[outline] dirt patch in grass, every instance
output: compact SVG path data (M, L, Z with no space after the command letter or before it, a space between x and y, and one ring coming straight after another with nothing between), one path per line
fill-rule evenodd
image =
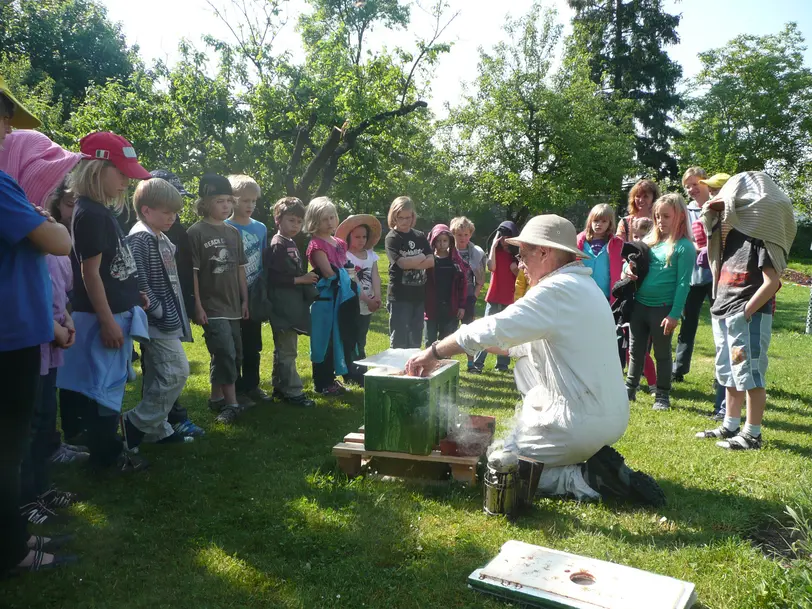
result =
M803 537L799 531L787 528L775 521L767 521L760 527L754 530L747 536L753 545L761 551L765 556L782 561L784 563L800 558L796 549L795 543L803 541Z
M807 286L812 286L812 276L802 272L788 268L783 273L781 279L786 282Z

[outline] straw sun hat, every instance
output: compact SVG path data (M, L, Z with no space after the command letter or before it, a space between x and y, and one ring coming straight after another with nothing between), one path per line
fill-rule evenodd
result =
M586 254L578 248L576 230L570 221L557 215L549 214L532 217L525 225L518 237L506 239L507 244L518 246L522 244L553 248L569 252L579 258L589 258Z
M380 221L373 216L368 214L359 214L350 216L340 223L335 232L335 236L343 240L349 244L349 236L352 231L359 226L366 225L369 229L369 234L366 246L367 249L373 249L380 239L382 230Z

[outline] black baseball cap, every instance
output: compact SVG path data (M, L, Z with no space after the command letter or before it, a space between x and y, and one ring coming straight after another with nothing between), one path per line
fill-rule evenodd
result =
M168 182L183 196L192 196L184 187L179 177L175 173L162 169L150 171L150 175L154 178L159 178Z
M233 191L229 181L226 177L216 174L210 173L205 175L200 179L198 193L199 197L204 197L224 195L233 196Z

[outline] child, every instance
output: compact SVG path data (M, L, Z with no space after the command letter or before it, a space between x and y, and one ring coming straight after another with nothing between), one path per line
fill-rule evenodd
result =
M718 439L717 446L731 450L758 450L762 444L761 426L766 403L766 389L767 355L770 341L776 293L780 286L780 277L797 230L792 203L767 174L760 172L745 172L732 177L720 196L706 203L703 219L709 240L710 263L714 276L714 302L711 313L716 350L716 375L718 383L726 387L726 412L722 424L717 429L698 432L696 437ZM746 400L747 422L741 430L741 409Z
M637 243L642 242L651 231L654 223L651 218L643 217L635 218L631 221L632 241ZM657 377L655 364L650 354L651 346L651 341L649 341L649 346L646 352L643 373L647 383L649 393L656 396L656 381ZM624 368L629 358L629 353L627 348L623 361ZM628 335L628 324L624 329ZM626 342L628 343L628 336Z
M138 184L133 199L133 207L139 220L130 232L129 243L133 253L138 271L138 284L141 291L147 294L150 303L146 309L148 319L150 340L142 344L143 387L141 400L137 406L122 416L126 449L133 450L148 435L160 443L182 443L193 439L174 430L167 420L167 416L183 389L189 374L189 364L181 341L189 341L191 334L175 260L175 247L165 234L172 226L183 204L181 196L174 187L163 179L153 178Z
M497 230L497 235L492 244L486 268L492 273L489 288L485 298L486 302L485 316L495 315L514 302L515 279L519 271L515 257L505 240L518 235L518 230L515 224L509 220L500 224ZM471 372L482 373L487 356L487 351L482 351L476 355ZM509 356L503 355L498 355L495 370L503 372L507 371L510 360Z
M317 295L314 286L318 279L316 273L305 273L298 247L293 239L301 232L305 209L303 203L296 197L286 197L277 201L273 209L274 219L278 230L263 255L263 267L266 273L270 290L273 314L271 318L274 346L274 354L272 380L273 386L273 398L301 407L313 407L316 403L304 394L303 385L296 368L298 334L310 334L310 316L309 307Z
M520 268L520 272L517 274L516 279L514 291L514 302L518 301L521 298L526 294L530 287L529 283L529 279L526 272L523 268Z
M592 269L592 276L610 302L614 301L611 292L612 287L620 278L623 263L621 253L624 241L615 235L616 227L615 213L610 205L600 204L593 207L589 213L584 231L578 235L577 240L579 249L587 254L584 264Z
M354 265L356 281L359 287L359 304L360 314L358 320L357 353L359 360L366 357L365 347L372 314L379 310L382 304L381 293L381 283L377 263L379 258L373 249L380 239L382 230L380 222L372 215L363 214L349 216L336 228L336 237L346 241L348 245L347 259ZM362 374L363 370L356 367L356 374Z
M206 345L211 357L210 370L211 391L208 408L218 413L215 420L224 424L232 424L243 408L237 401L235 385L242 360L240 321L248 318L246 264L242 240L237 229L225 223L232 211L232 186L226 178L215 174L206 174L201 178L196 206L198 214L204 218L188 229L193 261L196 320L203 328Z
M180 219L180 215L176 214L175 222L164 234L175 247L175 260L181 293L188 321L195 317L195 306L193 272L191 249L187 232ZM167 416L167 422L172 426L173 430L184 436L201 437L205 435L205 430L198 426L189 418L187 409L183 406L178 398ZM164 180L174 187L181 197L191 197L178 176L169 170L159 169L150 172L153 178L159 178ZM189 342L193 342L193 338L189 335Z
M425 307L425 287L427 279L426 271L434 266L434 257L428 241L423 233L414 229L417 216L414 203L409 197L402 196L395 199L390 206L387 219L390 230L385 239L385 244L389 265L389 279L387 299L387 307L389 315L390 348L419 348L421 344Z
M247 264L245 271L249 293L253 286L262 285L256 283L262 273L262 255L267 246L267 229L264 224L251 218L261 193L259 185L247 175L229 175L228 179L232 187L234 202L233 212L227 223L237 229L241 235ZM257 402L271 402L272 398L259 387L260 377L260 355L262 348L262 321L248 318L240 321L243 353L242 365L238 370L236 386L239 403L247 405Z
M320 276L317 286L319 298L311 307L312 324L311 345L311 356L314 386L317 392L329 397L346 393L346 389L335 377L337 373L350 377L349 370L357 341L356 322L358 315L358 299L349 275L344 267L347 263L347 245L343 240L333 236L338 225L338 216L334 205L327 197L318 197L310 202L306 209L304 220L304 230L313 236L305 253L316 274Z
M21 500L23 516L32 522L41 523L45 521L53 508L67 507L76 500L72 493L50 489L50 457L62 447L60 434L57 428L57 397L55 384L57 369L63 362L63 350L74 345L75 329L71 316L66 310L67 292L71 289L72 279L70 256L45 256L52 292L54 341L40 345L40 399L35 403L31 425L31 441L21 467ZM18 182L32 205L48 209L49 201L69 173L83 157L79 154L66 151L40 132L29 130L15 130L7 136L0 154L0 167ZM89 456L88 452L65 449L66 457L73 461L85 461Z
M449 227L443 224L437 224L429 234L429 242L434 250L435 264L433 268L428 270L428 279L426 287L425 313L426 325L426 348L456 331L460 320L464 317L467 292L467 277L469 269L457 252Z
M106 131L88 135L80 141L80 148L86 159L80 162L75 172L73 185L77 198L72 217L73 316L76 329L76 345L65 353L65 363L57 375L57 387L86 395L92 402L85 415L91 464L101 469L117 465L123 471L141 471L147 463L137 456L122 451L122 443L116 434L133 350L133 337L148 338L146 315L141 307L150 305L139 292L136 264L125 236L114 214L114 209L122 210L130 179L149 179L151 175L138 164L131 144L121 136Z
M680 194L668 194L659 198L654 205L655 223L651 233L643 240L649 247L649 271L636 293L635 302L630 321L630 360L626 384L630 401L634 401L650 340L653 345L657 367L657 389L653 409L658 410L670 409L670 396L672 361L671 348L671 336L678 323L687 296L696 253L687 223L688 216L684 200ZM635 274L626 269L625 274L636 280Z
M650 233L654 225L652 218L643 217L633 219L631 223L632 233L632 242L640 242L644 240L646 236Z
M465 315L461 320L463 324L471 323L475 318L476 303L478 299L485 282L485 271L487 258L482 248L471 242L475 229L474 223L465 216L461 216L452 219L449 226L454 240L456 251L468 267L467 288L467 295L465 305ZM468 371L471 372L474 367L473 356L468 355Z
M4 171L0 171L0 291L3 297L0 301L0 379L4 388L3 403L0 409L0 524L3 529L0 535L0 577L11 571L36 571L53 568L70 561L42 551L38 544L44 538L28 535L27 521L19 515L20 465L29 436L29 421L35 404L40 378L40 345L54 341L51 289L44 254L67 255L70 249L70 238L65 228L40 214L27 200L22 188ZM13 127L19 129L35 129L41 122L26 110L13 96L0 75L0 148Z

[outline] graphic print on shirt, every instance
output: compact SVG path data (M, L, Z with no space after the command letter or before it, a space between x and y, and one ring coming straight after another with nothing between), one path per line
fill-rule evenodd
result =
M214 254L209 257L211 264L211 270L212 274L221 274L233 271L237 265L236 260L233 260L228 250L226 240L222 238L216 238L204 243L204 248L207 250L214 249Z
M137 267L132 253L126 240L118 239L116 253L110 264L110 276L122 282L137 273Z
M261 272L261 265L262 255L260 238L256 235L247 231L241 231L242 235L244 252L247 260L247 264L245 268L247 282L250 286L258 278Z
M412 269L403 271L401 283L404 285L413 286L421 286L425 284L427 280L427 274L425 269ZM400 250L401 257L411 257L423 253L422 248L418 248L413 240L409 240L406 244L408 249L404 250Z

